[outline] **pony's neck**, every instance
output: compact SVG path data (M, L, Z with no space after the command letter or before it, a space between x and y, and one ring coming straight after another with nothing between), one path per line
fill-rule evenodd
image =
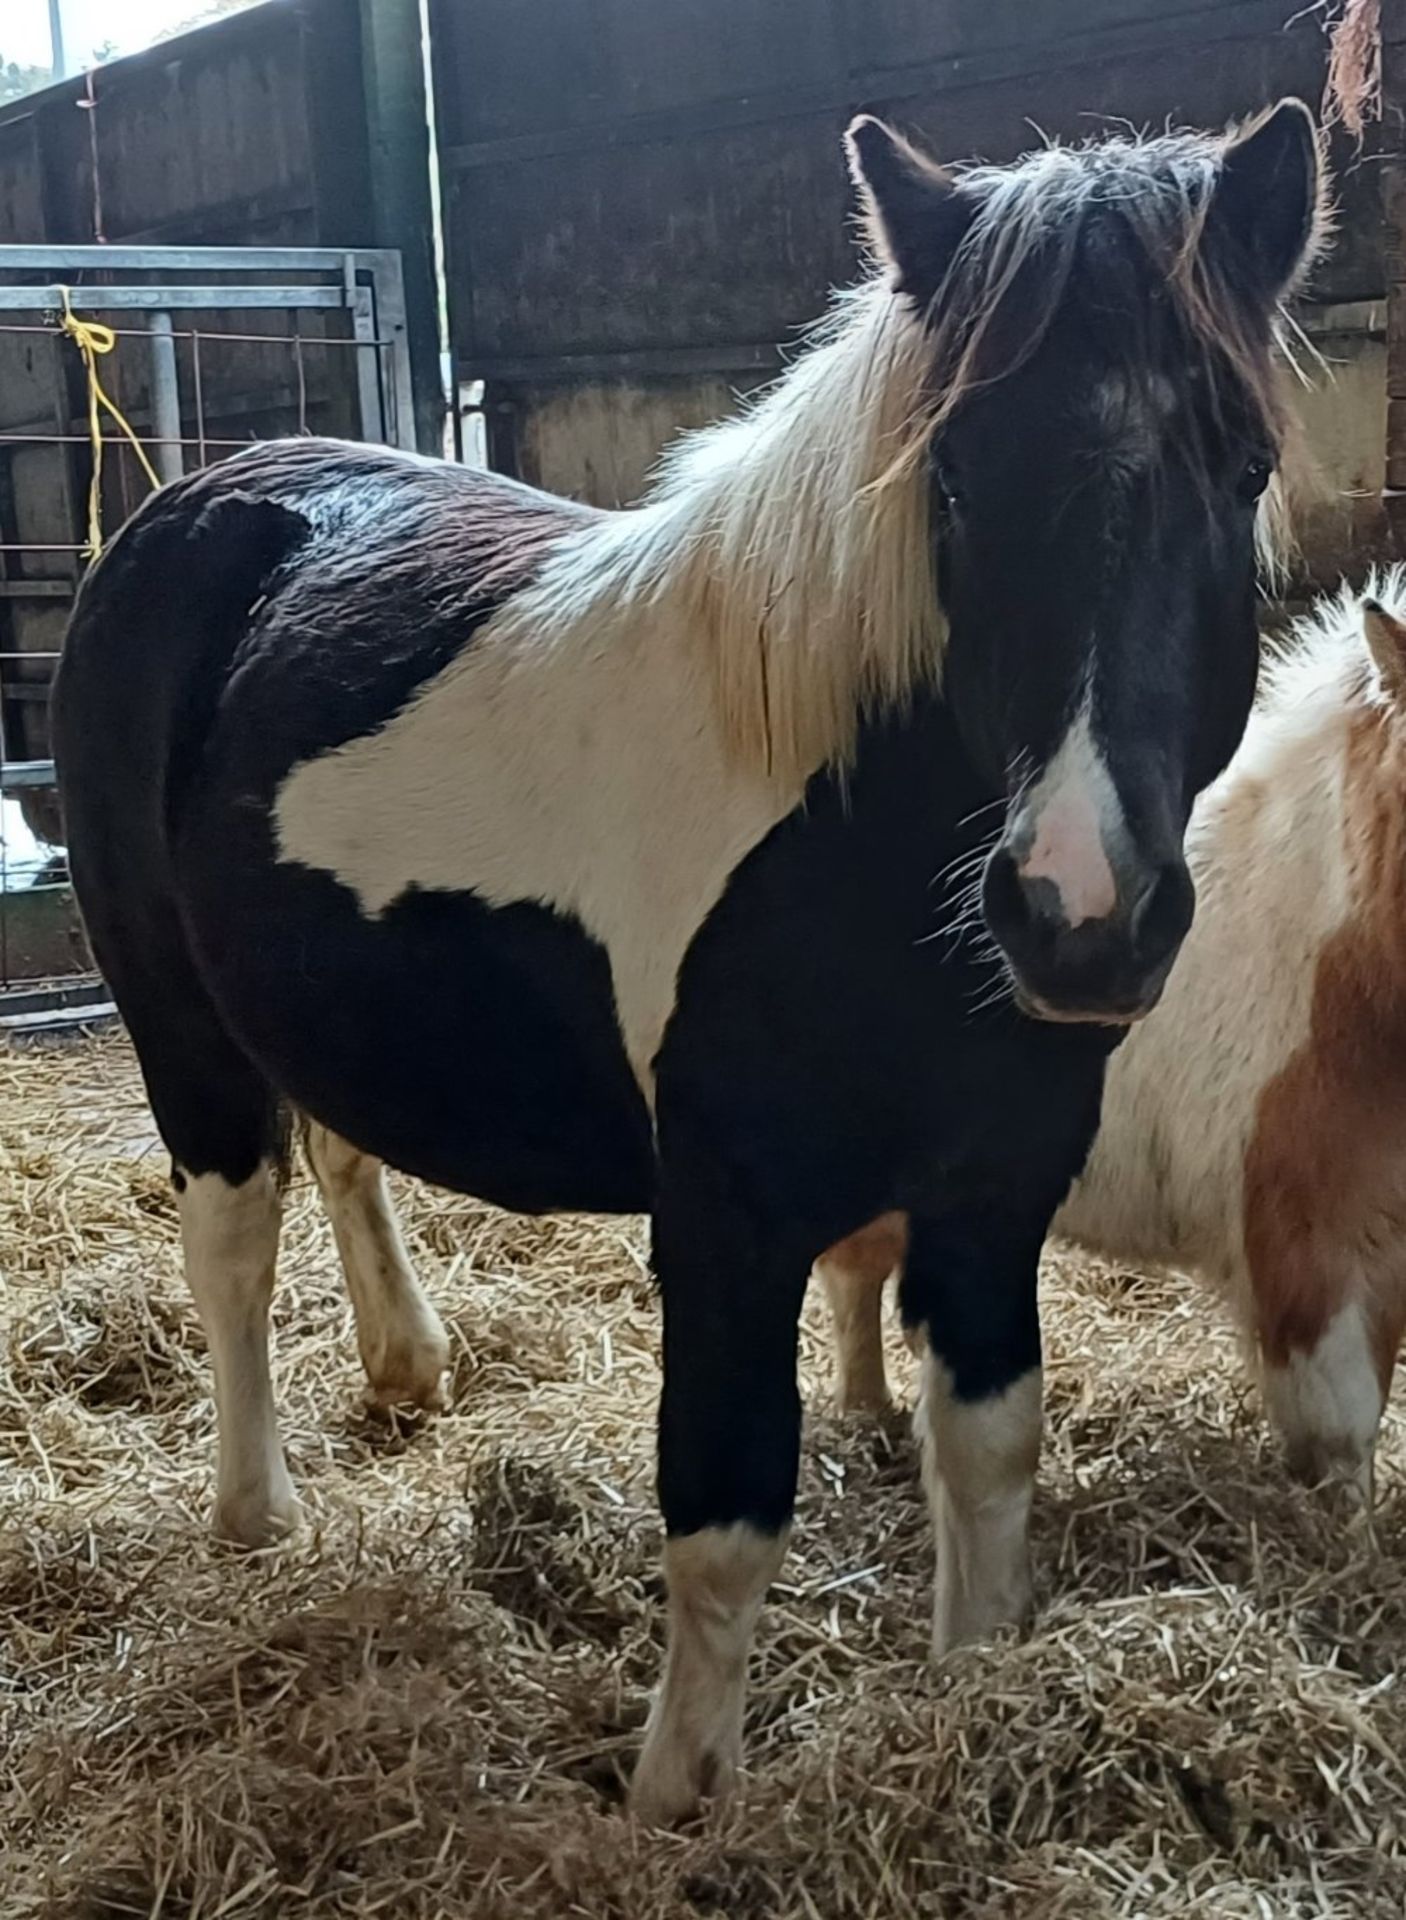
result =
M934 581L928 505L929 355L921 322L877 279L840 300L817 341L761 402L742 418L686 438L666 462L659 484L622 534L638 590L654 611L676 617L705 653L724 739L735 758L774 777L800 779L824 764L848 765L862 715L901 705L919 684L937 680L944 634Z

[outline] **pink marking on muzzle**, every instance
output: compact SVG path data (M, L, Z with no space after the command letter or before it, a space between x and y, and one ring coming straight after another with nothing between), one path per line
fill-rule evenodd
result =
M1070 782L1059 787L1038 814L1031 847L1017 873L1023 881L1047 880L1057 888L1064 917L1071 930L1091 920L1107 919L1117 903L1117 883L1103 843L1098 809L1093 796L1082 783Z

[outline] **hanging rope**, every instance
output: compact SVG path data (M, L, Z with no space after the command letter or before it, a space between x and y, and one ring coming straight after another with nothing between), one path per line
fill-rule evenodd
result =
M103 542L101 523L101 484L104 444L103 421L104 411L125 435L154 489L162 484L132 426L102 386L98 371L98 358L113 351L117 340L113 329L100 323L81 320L73 313L69 289L61 285L56 288L62 303L61 331L74 342L83 360L88 385L88 414L91 445L91 473L88 504L88 538L83 557L93 560L101 553Z
M1323 122L1329 127L1339 123L1361 147L1368 121L1382 118L1382 18L1380 0L1344 0L1341 11L1329 26L1329 62L1323 101Z

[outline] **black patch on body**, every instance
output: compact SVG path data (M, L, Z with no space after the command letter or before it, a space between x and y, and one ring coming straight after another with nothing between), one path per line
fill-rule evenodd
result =
M740 1517L774 1529L788 1516L796 1462L795 1317L810 1261L834 1242L890 1207L910 1211L913 1226L900 1297L906 1321L926 1327L962 1398L997 1393L1040 1362L1035 1276L1047 1224L1083 1163L1096 1130L1105 1063L1119 1036L1117 1029L1033 1022L1006 1002L973 1014L993 986L993 962L933 937L950 913L935 872L989 829L983 790L943 704L930 698L905 717L866 728L846 794L831 775L816 777L801 808L744 861L684 960L677 1007L658 1059L656 1111L662 1168L658 1231L684 1278L665 1295L666 1388L661 1419L661 1487L670 1529L684 1533Z
M340 442L295 441L262 446L154 496L94 572L74 619L56 693L56 734L75 879L96 953L136 1039L159 1123L176 1160L189 1170L245 1179L272 1142L278 1096L288 1097L351 1140L408 1171L515 1208L645 1209L651 1192L648 1118L616 1029L608 959L572 920L532 904L492 910L472 897L411 892L372 922L336 880L276 861L269 808L293 765L376 730L467 646L505 599L530 580L551 546L595 515L493 476Z

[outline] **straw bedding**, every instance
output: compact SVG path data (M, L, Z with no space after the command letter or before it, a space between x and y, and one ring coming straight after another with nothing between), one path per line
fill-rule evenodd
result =
M354 1345L328 1232L304 1177L291 1194L276 1315L278 1391L309 1526L293 1545L250 1558L207 1539L214 1425L203 1343L176 1269L173 1208L126 1043L114 1035L76 1047L0 1051L0 1916L5 1920L245 1920L246 1916L796 1920L1132 1920L1132 1916L1394 1916L1406 1911L1406 1511L1400 1412L1388 1421L1375 1545L1325 1498L1291 1488L1265 1435L1228 1331L1185 1280L1138 1278L1056 1250L1048 1262L1049 1416L1035 1528L1041 1613L1026 1637L924 1668L930 1544L906 1422L842 1421L826 1410L830 1356L813 1302L803 1344L809 1423L795 1548L763 1622L749 1722L750 1775L737 1805L678 1836L639 1830L619 1804L659 1659L658 1530L650 1487L656 1322L637 1222L519 1219L402 1182L409 1241L455 1338L454 1411L424 1425L383 1424L361 1411Z

